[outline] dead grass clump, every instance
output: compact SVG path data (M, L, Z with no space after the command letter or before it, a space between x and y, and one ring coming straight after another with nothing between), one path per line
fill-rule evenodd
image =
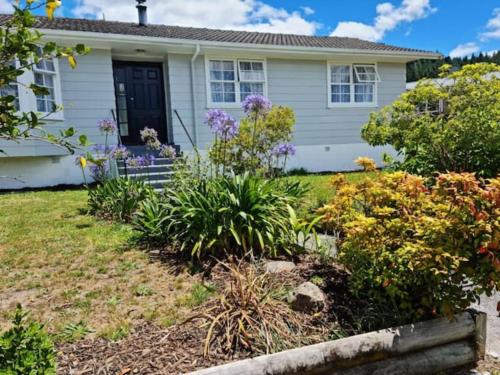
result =
M237 263L219 263L227 272L224 288L220 291L217 298L212 299L200 308L200 312L189 320L202 318L202 327L207 330L204 346L204 356L223 353L230 354L241 352L247 352L259 354L275 352L318 341L326 336L326 327L314 324L315 317L311 317L291 310L287 304L272 297L273 293L278 287L269 274L259 274L253 265L241 261Z

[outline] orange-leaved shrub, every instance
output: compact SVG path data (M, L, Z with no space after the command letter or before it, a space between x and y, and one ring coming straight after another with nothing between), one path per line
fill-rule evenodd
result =
M320 209L325 228L338 234L339 242L339 259L351 270L350 285L351 291L356 295L394 308L402 322L409 322L441 315L448 316L467 307L483 293L489 294L500 287L500 178L479 181L472 173L452 173L438 175L433 184L421 177L402 172L378 173L375 178L368 178L356 184L348 182L343 175L338 175L331 180L336 190L335 199Z

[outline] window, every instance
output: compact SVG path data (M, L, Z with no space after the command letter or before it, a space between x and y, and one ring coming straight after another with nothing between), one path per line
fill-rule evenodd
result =
M264 66L263 62L245 61L239 61L239 69L240 91L240 99L242 103L245 100L247 96L257 94L264 95L265 76L264 71Z
M44 115L44 119L59 121L64 119L62 111L53 112L54 105L62 103L61 97L61 91L59 79L59 71L58 60L54 58L42 60L32 67L32 70L27 70L21 75L17 77L17 83L12 83L7 86L0 87L0 96L12 95L16 97L15 104L16 108L20 111L27 112L40 112ZM45 87L49 91L47 95L36 96L28 88L32 83ZM19 64L16 60L15 64Z
M18 84L16 83L11 83L11 84L0 87L0 95L1 97L8 96L14 96L15 98L14 105L17 110L21 109L20 108L19 101L19 93ZM9 64L15 68L15 62L11 62L13 63Z
M217 103L236 103L236 78L234 62L233 61L217 60L210 60L210 83L212 102Z
M343 64L331 64L329 67L329 102L331 106L369 105L376 105L376 94L377 84L380 80L377 70L375 65Z
M211 106L223 105L230 106L237 106L244 101L247 96L254 94L266 95L266 86L265 61L244 60L224 59L217 60L209 59L206 64L207 68L207 88L209 92L208 104Z
M55 85L56 71L54 61L53 59L45 59L40 61L33 67L34 79L36 85L44 87L49 91L48 95L37 96L36 99L37 104L36 105L37 111L47 113L52 112L55 107L56 103L55 92Z

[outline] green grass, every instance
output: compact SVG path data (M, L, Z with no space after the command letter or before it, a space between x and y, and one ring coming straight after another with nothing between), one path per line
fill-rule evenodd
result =
M45 323L50 332L56 335L71 336L67 333L74 329L78 338L90 332L115 339L123 338L138 320L151 318L159 323L172 320L172 305L180 298L191 295L191 287L198 279L184 272L176 276L159 262L152 262L144 251L131 245L134 234L130 226L101 221L84 213L88 194L83 190L68 190L2 194L0 200L0 330L8 325L8 316L18 302L31 311L33 317ZM188 309L181 306L175 312L176 318L186 313ZM85 322L84 330L81 322Z
M330 201L336 193L330 183L331 178L336 174L331 174L312 174L301 176L292 176L286 177L292 181L300 181L307 184L310 189L306 197L306 204L305 202L306 209L316 208L321 204ZM344 173L348 181L355 183L360 181L367 177L373 177L376 173L358 172Z

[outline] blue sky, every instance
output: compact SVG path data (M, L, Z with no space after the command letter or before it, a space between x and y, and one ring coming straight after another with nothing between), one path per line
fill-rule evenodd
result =
M207 27L307 34L350 36L392 44L429 50L437 50L445 54L464 55L480 51L486 52L500 49L500 1L494 0L313 0L147 0L151 22ZM106 19L136 21L135 0L63 0L63 8L60 13L72 17L101 18L104 12ZM7 0L0 0L0 10L4 7Z

